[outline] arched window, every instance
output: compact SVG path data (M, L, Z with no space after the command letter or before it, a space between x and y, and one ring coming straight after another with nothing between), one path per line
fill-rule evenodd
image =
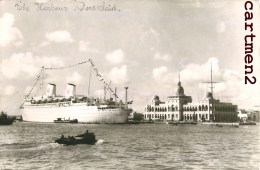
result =
M208 111L208 106L206 104L205 109L205 111Z

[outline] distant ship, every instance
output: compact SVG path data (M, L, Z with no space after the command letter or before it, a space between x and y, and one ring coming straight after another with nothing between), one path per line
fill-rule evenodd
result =
M9 118L5 112L4 114L3 110L0 115L0 125L9 125L13 124L14 120L14 118Z
M128 108L127 93L127 87L125 87L125 104L120 100L118 103L116 94L104 81L104 91L108 91L112 92L115 97L114 99L112 98L106 99L106 97L102 98L97 98L88 96L76 95L76 85L69 83L67 85L66 91L64 96L60 96L56 95L56 85L51 83L47 84L46 95L42 96L34 97L29 97L30 94L28 94L26 100L21 106L22 115L23 121L34 122L52 122L58 118L72 119L77 119L79 123L125 123L132 109ZM90 62L92 67L96 72L100 79L100 80L105 81L98 72L93 63L91 59L87 61ZM40 77L46 69L54 69L52 68L43 68L40 74L38 77L37 81L40 81ZM83 64L87 62L83 62L78 64ZM66 67L61 67L62 69Z

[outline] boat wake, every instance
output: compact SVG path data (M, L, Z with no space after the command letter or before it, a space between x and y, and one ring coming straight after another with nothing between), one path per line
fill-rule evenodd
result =
M104 143L104 140L103 139L99 139L96 143L95 145L100 145Z
M39 145L28 148L24 148L27 150L47 150L61 147L59 144L55 143L42 143L44 144L39 144Z
M44 150L47 149L45 150L50 149L58 148L61 146L59 144L55 143L46 143L48 144L43 144L36 147L36 148L40 150Z

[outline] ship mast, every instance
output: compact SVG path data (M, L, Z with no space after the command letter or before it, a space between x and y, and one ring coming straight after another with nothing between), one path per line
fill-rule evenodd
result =
M90 64L90 70L89 77L88 90L88 96L90 96L90 87L91 75L91 71L92 67L91 69L92 66Z
M106 91L106 86L104 84L104 102L106 99L106 95L107 89Z
M45 73L44 75L45 71L44 73L45 69L43 65L42 67L42 73L40 87L40 92L43 96L44 92L43 91L44 79Z

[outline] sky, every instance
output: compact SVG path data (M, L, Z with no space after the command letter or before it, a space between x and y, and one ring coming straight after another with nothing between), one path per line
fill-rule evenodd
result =
M221 0L166 0L162 1L150 0L133 0L129 1L115 0L32 0L28 1L22 0L0 0L0 101L0 109L15 115L20 114L19 108L28 93L36 81L42 67L64 67L86 61L91 58L99 72L112 89L117 88L118 97L124 101L125 86L129 87L128 92L128 99L133 100L132 109L143 114L145 106L154 95L158 95L163 102L170 96L175 95L180 71L180 80L187 96L192 96L192 100L196 101L204 97L209 89L209 85L202 82L210 81L210 68L212 64L213 80L219 83L214 84L214 97L224 102L231 102L241 109L259 109L260 103L260 12L260 2L253 0L253 19L247 22L253 22L253 34L257 35L253 40L253 74L257 79L256 85L245 84L245 63L244 59L245 53L244 36L251 33L245 30L245 17L244 0L225 1ZM88 94L89 72L91 66L87 63L66 69L56 70L46 70L43 88L43 94L48 83L53 83L57 85L57 94L64 95L66 83L74 83L77 87L77 94ZM103 97L103 85L93 71L90 80L90 96ZM39 95L42 91L36 88L31 95Z

